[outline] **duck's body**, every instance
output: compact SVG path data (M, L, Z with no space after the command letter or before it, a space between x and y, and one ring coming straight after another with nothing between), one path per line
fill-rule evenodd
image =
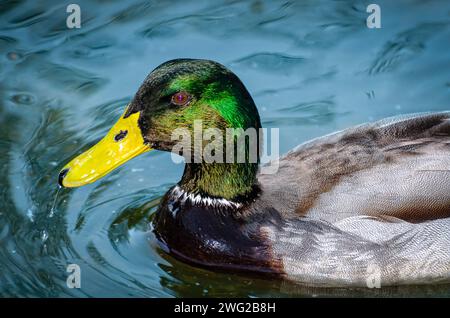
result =
M182 260L201 266L266 274L313 285L351 286L366 286L371 283L385 285L408 283L450 282L450 111L391 119L361 126L313 140L298 147L279 160L279 168L276 174L257 174L258 163L187 163L182 180L164 196L154 222L154 230L164 249ZM168 132L170 128L189 127L193 114L218 127L260 128L259 117L252 99L236 76L217 63L200 60L176 60L163 64L151 73L139 90L123 118L112 130L115 139L122 140L127 133L139 139L131 155L153 148L169 151L173 148ZM104 172L84 173L85 165L89 170L94 153L104 151L93 148L87 155L69 163L60 176L60 182L68 187L94 181L112 168L103 167Z
M280 159L278 173L274 175L258 175L259 192L253 200L236 209L233 203L192 195L175 186L165 196L155 222L155 230L159 238L171 253L185 261L203 266L266 273L309 284L342 286L346 285L365 286L378 277L383 285L406 283L427 283L450 281L450 112L398 117L360 126L320 138L301 145Z
M273 203L275 208L287 217L301 216L333 223L349 217L362 215L373 216L390 216L411 222L450 217L450 112L422 114L389 118L376 123L363 125L317 139L299 146L282 158L277 175L260 175L258 180L264 190L263 200Z

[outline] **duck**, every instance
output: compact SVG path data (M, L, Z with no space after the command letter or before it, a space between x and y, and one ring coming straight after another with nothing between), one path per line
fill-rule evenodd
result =
M272 162L276 162L276 173L262 173L261 146L258 142L256 160L246 153L241 161L221 162L198 158L192 161L194 146L189 141L179 153L185 158L183 177L162 198L151 227L162 250L185 263L212 270L262 276L313 286L338 287L374 287L408 284L450 283L450 110L399 116L363 124L305 142ZM193 133L196 119L202 122L202 129L215 129L224 134L228 128L243 132L253 128L260 138L261 122L255 102L241 80L230 70L218 62L200 59L174 59L159 65L144 80L118 121L99 143L73 159L60 170L58 182L61 187L73 188L94 182L136 156L151 151L173 152L178 143L173 137L173 130L180 129Z

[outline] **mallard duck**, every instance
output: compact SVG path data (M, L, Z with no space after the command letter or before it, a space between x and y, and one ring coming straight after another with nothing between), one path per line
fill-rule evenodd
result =
M251 162L248 155L241 163L187 162L181 180L164 195L153 222L153 229L162 248L178 259L198 266L267 275L310 285L331 286L357 286L449 282L450 276L450 111L397 117L362 125L316 139L298 146L278 160L278 171L274 174L259 174L259 160ZM214 127L224 132L226 128L259 129L261 125L257 109L251 96L239 78L224 66L214 61L193 59L177 59L163 63L148 75L120 119L100 142L68 163L60 172L59 185L66 187L76 187L93 182L133 157L151 150L172 151L175 144L170 135L175 128L193 129L193 120L202 120L204 129Z

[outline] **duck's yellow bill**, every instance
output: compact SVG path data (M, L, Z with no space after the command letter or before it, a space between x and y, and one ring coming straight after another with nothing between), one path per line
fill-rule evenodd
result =
M124 113L116 124L112 128L104 138L91 148L78 156L68 163L61 171L59 177L59 185L66 187L76 187L91 183L99 179L127 161L145 152L152 150L148 145L144 144L144 140L138 125L139 113L135 113L124 119Z

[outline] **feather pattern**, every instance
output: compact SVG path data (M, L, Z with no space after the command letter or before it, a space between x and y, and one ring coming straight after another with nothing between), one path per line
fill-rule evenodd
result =
M401 284L442 283L450 281L450 219L433 220L415 224L400 220L387 220L379 217L361 216L354 216L333 224L318 220L305 219L288 221L281 231L268 228L261 228L269 237L272 244L273 253L282 260L284 270L288 279L308 285L325 286L369 286L378 280L379 286L399 285Z
M317 139L299 146L280 160L280 170L277 176L259 176L263 191L261 200L252 208L256 211L270 204L284 216L285 222L280 226L262 226L261 231L271 243L274 257L280 259L288 279L311 285L338 286L367 286L373 278L378 279L381 285L450 282L450 112L429 114L420 114L388 119L372 124L363 125Z

